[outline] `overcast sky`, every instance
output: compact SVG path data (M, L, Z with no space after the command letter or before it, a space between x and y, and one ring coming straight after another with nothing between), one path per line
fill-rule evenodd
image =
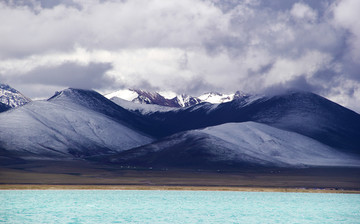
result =
M195 95L210 91L229 93L238 90L253 93L274 93L293 88L317 93L354 110L360 113L360 0L352 0L178 0L0 0L0 81L9 84L31 98L49 97L56 91L69 87L93 89L105 93L124 88L141 88L149 90L167 90Z

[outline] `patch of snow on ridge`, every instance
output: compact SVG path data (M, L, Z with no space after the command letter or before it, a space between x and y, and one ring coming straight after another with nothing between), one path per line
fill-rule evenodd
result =
M156 105L154 104L141 104L134 102L130 102L126 100L116 97L114 97L110 99L112 101L118 105L128 110L136 112L136 111L144 115L156 112L165 112L179 110L180 108L169 107Z
M0 102L13 108L16 107L24 105L30 102L32 101L30 99L26 97L18 91L9 86L10 85L0 83Z
M282 130L266 125L254 122L246 122L244 123L230 123L206 128L200 131L207 134L208 134L232 144L233 145L232 149L238 153L247 155L253 158L257 158L260 160L268 161L270 163L279 165L286 164L290 166L301 166L305 165L314 166L342 166L346 167L351 166L360 166L360 159L340 152L330 147L320 143L310 138L291 132Z
M140 95L135 91L127 89L123 89L125 90L119 90L115 92L105 95L106 98L110 99L114 97L117 97L128 101L132 101Z
M175 102L182 107L186 107L198 104L202 101L198 99L184 94L180 95L177 95L175 99L174 97Z
M216 93L210 92L212 93L207 93L202 95L198 97L201 101L206 102L208 102L214 104L218 104L226 102L229 102L233 100L235 95L236 94L226 94Z

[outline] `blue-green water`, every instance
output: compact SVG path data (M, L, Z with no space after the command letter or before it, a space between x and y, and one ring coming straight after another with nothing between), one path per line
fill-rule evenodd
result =
M328 223L360 223L360 194L326 194L304 193L272 193L238 192L185 191L126 191L92 190L15 190L13 191L0 191L0 223L7 223Z

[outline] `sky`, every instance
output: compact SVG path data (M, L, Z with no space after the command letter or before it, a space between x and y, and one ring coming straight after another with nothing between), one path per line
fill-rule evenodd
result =
M275 94L291 89L314 92L360 113L360 0L173 0L0 0L0 82L9 84L27 96L34 99L51 97L55 92L69 87L91 89L104 93L126 88L139 88L154 91L172 91L196 96L209 91L231 93L240 90L244 92L256 94Z

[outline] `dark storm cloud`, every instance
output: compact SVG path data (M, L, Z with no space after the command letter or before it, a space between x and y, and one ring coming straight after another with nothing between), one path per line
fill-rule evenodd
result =
M73 63L65 63L61 65L54 67L40 67L22 76L18 83L23 83L32 84L68 86L69 87L90 89L95 88L100 88L111 85L113 81L108 78L104 77L105 72L112 68L111 64L93 63L88 64L90 65L81 65Z

